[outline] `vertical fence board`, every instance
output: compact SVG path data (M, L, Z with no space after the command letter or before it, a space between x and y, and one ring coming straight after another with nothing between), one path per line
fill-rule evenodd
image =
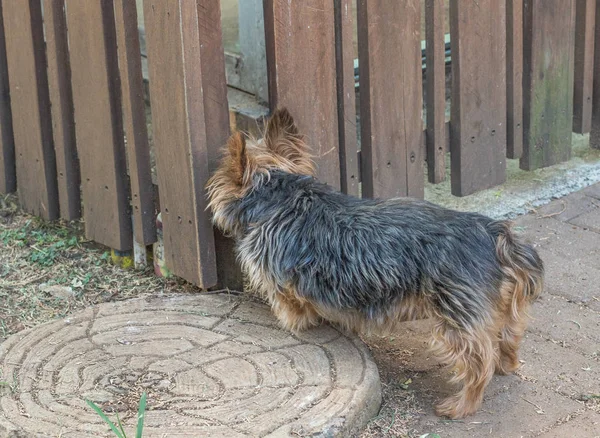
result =
M520 158L523 150L523 86L522 82L523 78L523 0L506 0L506 13L507 33L506 37L507 43L506 57L507 114L507 157L513 159Z
M332 1L318 0L297 1L291 2L284 0L265 0L265 24L270 107L284 106L288 108L296 120L300 130L306 137L314 153L320 179L337 188L340 188L340 174L336 77L335 39L334 30L334 6Z
M49 94L51 105L52 128L56 159L60 214L63 219L70 220L78 219L81 215L80 178L76 146L75 129L68 48L67 32L64 0L43 0L48 67Z
M436 184L445 180L446 161L445 134L445 43L444 35L445 13L443 0L426 0L425 18L426 24L426 105L427 118L426 127L426 151L429 182Z
M126 149L128 159L131 190L131 203L133 210L133 228L135 240L142 245L148 245L156 241L156 224L154 204L154 192L151 175L150 154L146 121L145 106L140 47L137 16L136 3L131 0L115 0L115 18L117 37L118 54L121 83L124 129L127 142Z
M0 193L10 193L16 191L16 181L15 158L14 142L10 101L10 94L4 30L2 2L0 2Z
M594 48L593 73L593 90L592 119L590 137L590 146L595 149L600 149L600 6L598 3L600 0L596 0L595 18L595 22L599 24L595 28L594 37L595 41Z
M338 120L341 188L343 192L351 195L358 196L359 192L358 146L357 142L355 77L354 72L352 0L334 0L335 26L336 52L337 88Z
M209 154L212 162L213 152L208 152L207 135L208 128L206 114L210 109L205 106L205 100L214 97L210 93L220 96L217 90L207 89L215 82L205 81L205 69L210 69L209 60L202 57L205 53L200 47L205 30L200 31L198 19L198 9L207 3L183 0L144 0L144 16L146 27L150 88L160 201L162 214L166 261L175 274L206 288L214 286L217 282L214 236L206 206L204 187L209 175Z
M213 171L218 167L222 148L225 144L230 132L230 124L223 43L222 38L220 7L219 0L197 0L197 7L201 55L201 75L202 87L204 91L203 100L206 130L204 134L205 138L200 137L194 141L205 142L208 155L209 171ZM234 241L222 235L216 228L214 234L218 286L232 289L243 290L243 276L235 254ZM201 186L203 190L206 181L203 181Z
M19 197L21 205L26 211L50 220L57 219L59 212L55 157L52 142L52 128L50 120L50 110L41 7L39 0L3 2L4 25L15 144L16 170Z
M128 201L129 193L120 101L119 79L113 4L111 0L84 2L77 0L67 0L66 6L76 130L82 185L85 227L87 237L117 250L130 250L132 246L132 227Z
M574 75L573 131L580 133L586 133L590 131L591 127L593 82L593 68L594 49L596 0L576 0L575 31Z
M524 0L524 88L523 92L524 106L524 149L520 164L522 169L531 170L563 162L570 158L573 117L574 42L575 0Z
M422 65L420 41L420 2L415 0L358 0L358 26L361 122L361 156L363 197L389 197L406 196L423 197L424 188L422 134Z
M453 195L464 196L503 183L506 178L506 53L505 3L501 1L491 0L482 0L478 2L465 2L454 0L450 2L450 15L452 62L452 108L450 132L451 156L451 187Z

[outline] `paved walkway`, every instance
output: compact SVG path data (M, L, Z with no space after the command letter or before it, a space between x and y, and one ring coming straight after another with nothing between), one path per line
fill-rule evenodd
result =
M526 216L517 219L516 223L537 247L545 263L547 273L545 292L532 309L533 318L522 346L521 356L522 366L514 376L495 376L486 394L481 412L462 421L444 421L433 414L433 403L453 391L446 383L448 375L423 348L428 339L428 321L421 321L407 324L405 332L396 334L401 348L407 349L412 353L406 364L405 376L413 378L410 388L424 412L413 426L415 436L437 433L441 438L492 437L512 438L525 437L568 437L585 438L600 437L600 183L555 201Z

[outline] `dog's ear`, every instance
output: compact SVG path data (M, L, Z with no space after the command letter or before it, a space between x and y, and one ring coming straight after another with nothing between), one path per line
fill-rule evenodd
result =
M299 132L298 128L290 112L285 108L279 108L274 111L267 123L264 138L267 148L276 154L284 156L286 158L291 159L285 153L290 153L289 146L300 146L303 151L306 147L303 137Z
M246 140L244 134L240 132L235 132L229 139L227 145L230 157L229 170L233 181L239 185L243 185L244 176L248 162L246 144Z
M283 107L275 110L267 122L265 134L265 140L269 146L276 146L278 140L288 138L301 138L296 123L287 108Z
M273 155L284 160L290 168L288 170L294 173L309 175L314 175L315 171L314 166L308 145L304 142L304 137L299 131L294 119L286 108L280 108L274 111L266 126L264 139L267 149L271 151Z

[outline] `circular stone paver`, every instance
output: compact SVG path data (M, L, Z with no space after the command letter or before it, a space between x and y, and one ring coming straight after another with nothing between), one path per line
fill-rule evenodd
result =
M378 410L381 400L378 372L367 349L358 339L347 337L332 327L323 326L295 336L278 328L269 308L248 299L222 295L176 295L166 297L137 299L100 305L69 317L15 334L0 345L0 380L7 383L0 387L0 437L40 436L83 437L112 436L106 425L85 403L85 398L94 401L114 420L118 412L127 432L133 435L137 405L142 392L149 393L144 437L215 437L346 436L359 430Z

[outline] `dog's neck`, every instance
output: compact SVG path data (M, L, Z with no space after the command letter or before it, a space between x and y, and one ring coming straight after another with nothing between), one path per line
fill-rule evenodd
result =
M233 232L236 238L240 238L247 234L249 229L261 223L266 219L282 213L290 198L307 198L311 192L311 186L318 184L317 180L311 176L291 174L277 170L271 172L266 176L261 174L255 176L253 187L246 195L229 206L227 214L232 219L228 222L236 224L236 228Z

